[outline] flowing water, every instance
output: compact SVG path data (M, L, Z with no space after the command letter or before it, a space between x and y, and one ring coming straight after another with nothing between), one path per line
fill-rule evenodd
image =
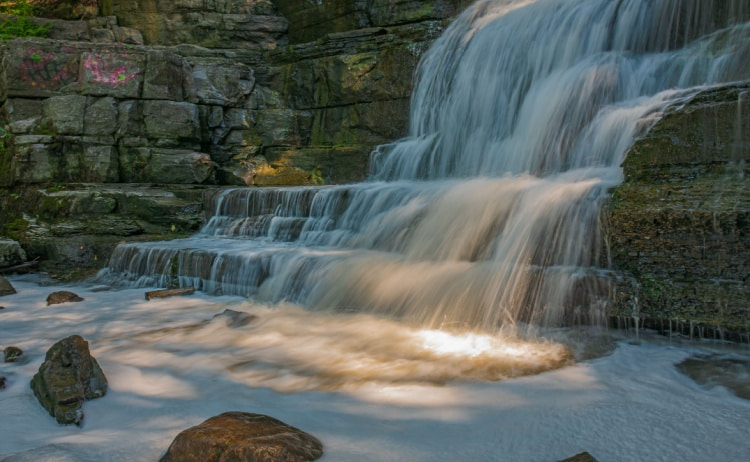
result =
M377 149L371 159L371 180L358 184L322 187L242 188L223 191L210 201L211 218L197 235L185 240L119 245L99 280L136 282L141 285L191 285L210 294L241 295L263 303L291 302L312 311L327 310L364 313L429 328L519 332L521 327L601 323L607 302L606 257L599 215L611 189L622 181L621 163L630 144L670 105L678 104L705 86L750 77L750 3L746 0L480 0L458 17L423 57L416 78L408 137Z

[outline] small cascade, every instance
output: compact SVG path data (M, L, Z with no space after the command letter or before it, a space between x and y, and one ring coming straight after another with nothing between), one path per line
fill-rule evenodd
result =
M120 245L99 280L147 285L192 285L211 294L238 294L266 302L292 301L309 309L368 312L430 327L456 326L489 330L582 323L601 323L608 288L602 276L607 266L599 221L609 190L622 181L621 163L629 145L669 104L677 104L705 86L750 77L750 7L746 0L480 0L457 19L422 58L412 99L410 136L377 149L371 158L372 180L359 184L323 187L257 188L226 189L207 205L211 216L201 231L190 239Z

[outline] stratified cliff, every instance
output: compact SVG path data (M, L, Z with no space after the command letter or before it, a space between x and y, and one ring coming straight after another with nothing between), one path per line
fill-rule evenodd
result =
M614 315L637 316L648 326L694 336L725 337L747 341L750 330L750 84L744 83L702 91L687 101L673 107L631 148L623 165L626 181L614 191L609 212L609 238L614 266L626 277L620 281Z
M36 0L43 18L34 21L50 26L48 38L20 38L0 43L0 125L3 129L0 156L0 187L8 188L1 200L0 233L22 240L30 258L40 257L56 269L101 267L114 243L122 240L164 238L195 230L200 222L200 191L212 185L289 185L342 183L365 179L369 155L373 147L406 134L413 75L420 56L467 1L293 1L241 0L218 2L137 0L100 2L98 11L89 0L70 2ZM170 185L162 187L128 187L122 183Z

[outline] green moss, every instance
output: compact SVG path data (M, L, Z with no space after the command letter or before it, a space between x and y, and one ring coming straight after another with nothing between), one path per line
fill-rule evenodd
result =
M4 186L6 187L11 186L13 182L12 167L12 154L10 149L6 147L6 138L0 138L0 186Z
M49 34L50 24L37 24L30 19L35 13L36 7L27 0L17 0L14 2L3 2L0 6L0 14L13 16L0 23L0 41L21 37L47 37Z
M14 240L21 242L25 241L25 234L29 227L29 222L22 218L15 218L9 221L0 223L0 235L6 236Z

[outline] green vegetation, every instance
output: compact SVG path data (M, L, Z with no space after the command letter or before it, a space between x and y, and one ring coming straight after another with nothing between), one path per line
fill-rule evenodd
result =
M13 38L22 37L44 37L48 36L50 25L46 24L38 25L29 18L34 16L36 6L32 4L27 0L17 0L15 1L2 2L0 5L0 14L8 15L12 17L0 22L0 41L8 40Z

